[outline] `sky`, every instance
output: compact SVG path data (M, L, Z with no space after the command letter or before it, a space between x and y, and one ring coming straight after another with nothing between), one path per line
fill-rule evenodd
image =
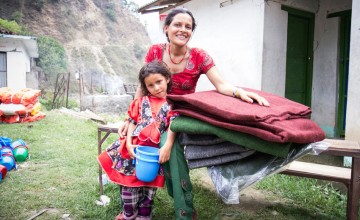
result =
M157 43L161 42L162 36L162 32L160 31L159 24L159 14L157 13L150 13L146 14L140 14L140 22L144 24L152 42L153 43ZM140 7L148 3L153 2L153 0L131 0L134 2L140 6L138 7Z

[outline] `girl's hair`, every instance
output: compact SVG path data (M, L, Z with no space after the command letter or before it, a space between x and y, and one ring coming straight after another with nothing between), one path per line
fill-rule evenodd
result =
M138 78L140 83L143 94L147 95L150 93L149 92L146 87L145 82L145 78L151 74L159 74L163 75L166 79L167 81L169 78L169 82L167 85L167 92L168 94L171 90L172 85L171 74L167 67L165 63L161 62L156 60L146 64L140 69Z
M193 15L190 11L185 8L179 8L181 7L173 9L167 16L166 16L164 24L164 28L165 26L169 26L173 20L173 19L176 15L180 13L187 14L191 17L192 21L192 31L194 31L197 25L195 19ZM166 34L165 32L168 42L170 42L167 32Z

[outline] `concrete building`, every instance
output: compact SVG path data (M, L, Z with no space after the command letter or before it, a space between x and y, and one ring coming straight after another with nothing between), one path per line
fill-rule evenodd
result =
M222 76L228 81L235 85L254 88L285 97L309 106L313 110L312 119L322 127L328 137L343 138L360 142L360 103L358 99L360 95L360 62L360 1L354 0L243 0L186 0L170 1L158 0L143 6L138 10L142 13L159 13L159 18L171 9L175 7L185 7L193 13L198 25L189 44L204 49L212 56ZM198 85L198 90L205 90L214 89L208 80L201 78ZM165 36L160 42L166 42ZM162 33L162 25L159 19L160 25Z
M28 36L10 35L0 34L0 87L10 87L14 89L22 89L27 87L27 74L30 74L32 63L33 58L39 58L38 49L37 45L36 38Z

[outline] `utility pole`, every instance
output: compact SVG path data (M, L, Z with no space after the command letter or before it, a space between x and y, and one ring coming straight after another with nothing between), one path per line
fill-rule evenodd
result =
M83 78L81 73L79 72L81 71L77 71L75 74L75 78L79 81L79 95L80 101L79 99L80 103L80 111L84 110L82 108L82 99L83 93L82 95L83 91L82 89L83 85L82 87L83 81L82 83L83 79L81 78Z

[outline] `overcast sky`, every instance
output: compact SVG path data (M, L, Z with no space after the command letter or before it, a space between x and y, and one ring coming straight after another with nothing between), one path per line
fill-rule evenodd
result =
M145 26L146 24L146 29L149 34L152 43L159 43L161 36L162 33L160 32L159 23L159 17L158 13L149 13L147 14L140 14L140 20ZM134 2L139 5L139 7L143 6L144 5L153 1L154 0L131 0Z

